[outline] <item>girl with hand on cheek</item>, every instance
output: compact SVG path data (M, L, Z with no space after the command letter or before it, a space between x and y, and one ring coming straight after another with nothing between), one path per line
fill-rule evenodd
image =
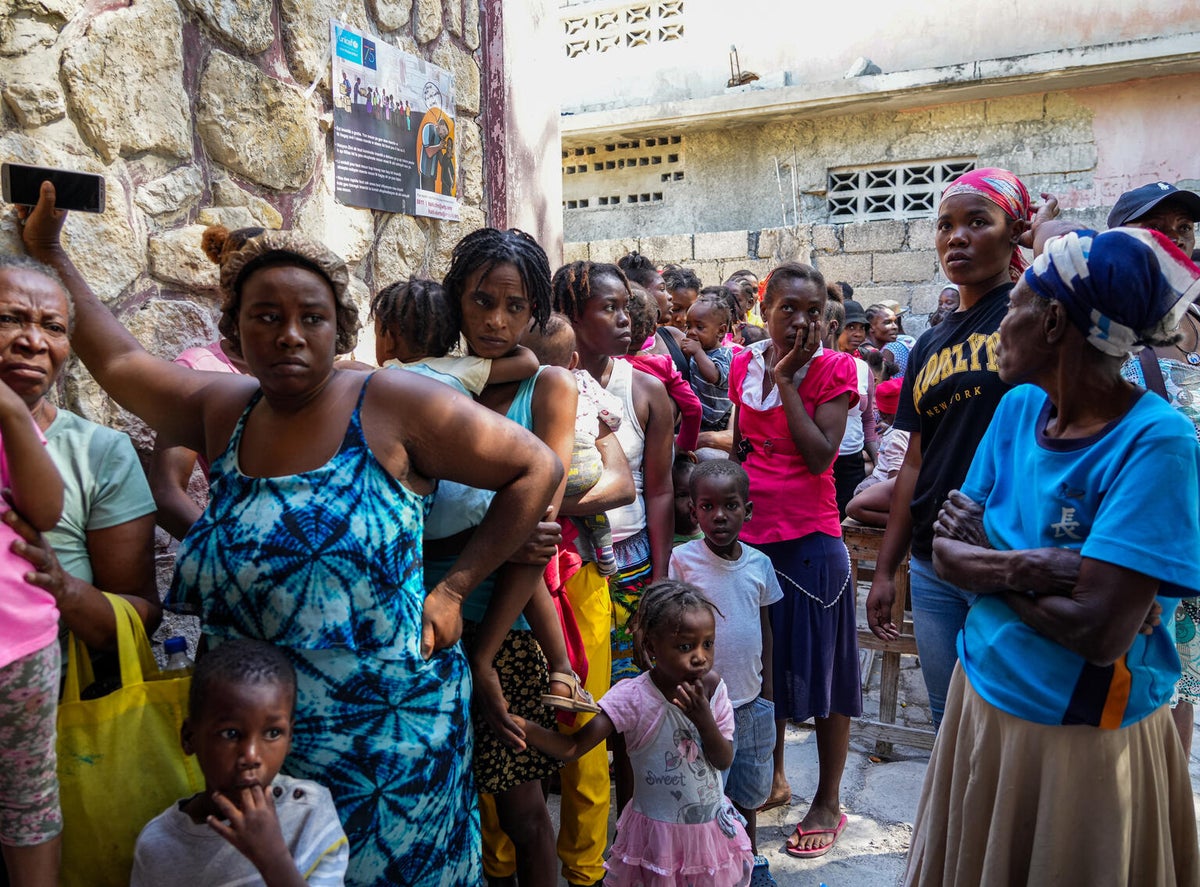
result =
M714 606L692 585L668 578L647 588L638 615L646 652L654 662L650 670L614 686L599 703L604 710L573 736L553 733L535 724L521 723L530 744L564 760L574 760L616 732L622 734L638 775L633 798L620 817L604 881L610 887L668 887L684 883L701 887L748 884L753 863L749 838L722 792L720 771L732 764L734 717L726 685L712 669L715 628Z
M785 598L772 606L773 660L777 731L773 786L763 810L790 803L791 791L783 771L783 740L787 721L815 718L819 753L819 783L813 802L785 849L791 855L807 858L827 853L847 821L840 808L840 783L848 747L850 718L861 714L853 592L848 592L849 560L842 541L832 468L839 450L850 407L859 397L854 357L820 347L825 334L826 284L819 272L807 265L788 263L775 268L768 280L763 302L769 340L749 346L733 360L729 386L734 405L734 457L746 468L758 519L745 525L741 538L767 554L779 577Z

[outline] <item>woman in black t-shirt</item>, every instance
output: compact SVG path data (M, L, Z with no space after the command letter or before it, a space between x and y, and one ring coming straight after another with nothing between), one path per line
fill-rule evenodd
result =
M911 544L910 581L914 629L935 726L940 723L950 678L957 659L956 639L973 596L937 578L932 565L932 526L948 492L961 486L976 449L1007 386L998 376L999 324L1007 310L1008 292L1026 264L1019 247L1030 230L1032 207L1026 187L1008 170L989 168L970 172L953 181L943 193L936 224L936 246L943 271L960 292L959 309L918 339L910 356L894 427L911 433L908 451L895 485L892 506L867 604L867 620L874 634L885 640L898 638L898 627L889 620L895 594L894 573ZM1050 198L1034 220L1038 222L1057 214L1057 202Z

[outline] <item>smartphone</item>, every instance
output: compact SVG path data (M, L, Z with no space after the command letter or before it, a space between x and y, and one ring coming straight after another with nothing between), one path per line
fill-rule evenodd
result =
M0 182L3 200L9 203L33 206L38 202L41 183L48 180L54 184L56 191L56 208L64 210L103 213L105 209L105 181L103 175L4 162L0 166Z

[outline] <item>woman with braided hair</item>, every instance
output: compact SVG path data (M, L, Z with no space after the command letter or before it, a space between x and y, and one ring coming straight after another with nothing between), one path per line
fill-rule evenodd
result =
M641 670L637 664L629 621L636 611L642 587L667 575L674 529L674 507L671 471L674 416L671 402L661 381L616 358L627 353L632 339L627 308L630 293L627 279L617 265L580 261L559 268L553 279L554 308L572 319L580 367L623 402L625 419L616 433L632 471L638 496L632 504L609 511L618 569L610 587L613 605L612 680L636 676ZM632 773L621 745L614 745L618 807L623 807L632 794Z
M541 789L541 779L560 769L557 761L526 745L512 715L552 727L554 713L542 703L549 688L547 660L521 611L534 596L548 599L541 574L562 536L557 521L567 479L564 472L534 538L504 566L502 583L489 576L473 591L464 606L464 641L474 680L475 745L474 770L478 790L483 794L484 870L489 879L507 880L515 872L521 885L553 885L556 880L555 834ZM531 323L542 327L551 313L550 267L545 253L533 238L521 231L486 228L471 232L456 245L444 284L447 302L472 356L494 360L514 354ZM543 365L527 379L487 384L476 401L529 430L554 452L564 466L570 464L579 391L569 369ZM448 538L426 543L427 570L431 576L451 558L469 549L478 534L470 529Z

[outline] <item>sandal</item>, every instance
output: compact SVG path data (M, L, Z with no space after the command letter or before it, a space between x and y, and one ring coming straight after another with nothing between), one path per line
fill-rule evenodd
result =
M576 713L599 713L602 709L595 701L591 695L581 684L577 675L573 673L551 672L548 679L552 682L560 682L568 685L571 689L571 696L560 696L547 693L541 696L542 704L561 711Z

